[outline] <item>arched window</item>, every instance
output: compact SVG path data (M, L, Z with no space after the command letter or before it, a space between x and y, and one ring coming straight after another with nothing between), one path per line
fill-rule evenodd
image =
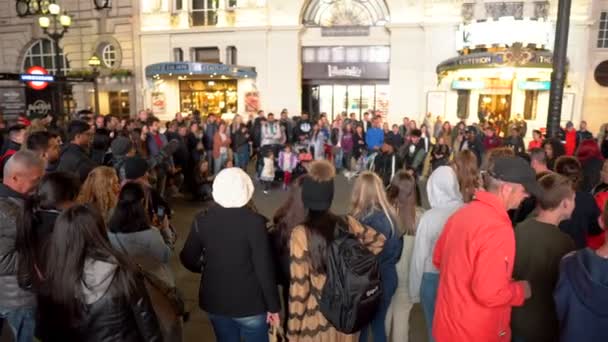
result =
M115 66L117 61L117 52L115 46L111 44L106 44L102 49L102 60L105 65L109 68L111 68Z
M26 52L24 56L22 69L25 71L32 66L40 66L45 68L52 74L56 74L57 68L55 61L55 47L51 40L47 39L40 39L32 44ZM61 58L59 66L64 73L66 73L70 70L69 63L60 49Z
M389 11L385 1L381 0L311 0L304 9L303 16L303 24L310 26L320 26L324 27L339 26L381 26L386 24L390 21Z

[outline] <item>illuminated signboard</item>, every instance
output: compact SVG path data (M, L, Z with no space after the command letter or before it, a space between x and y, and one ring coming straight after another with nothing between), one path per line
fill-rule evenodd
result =
M460 25L456 35L457 49L461 50L465 48L473 49L477 47L482 47L496 45L501 45L510 46L516 43L520 43L525 46L531 44L546 48L552 46L552 40L554 35L554 31L551 23L542 19L534 20L527 19L517 20L512 17L504 17L497 20L489 19L486 21Z
M48 82L54 82L54 77L48 74L48 72L45 68L38 66L32 66L26 70L26 74L20 75L21 80L25 82L31 88L35 90L40 90L44 89L48 86Z
M549 81L521 81L518 83L518 87L523 90L550 90L551 82Z
M485 82L483 81L478 81L458 80L454 80L452 83L452 89L457 90L466 90L481 89L485 88Z

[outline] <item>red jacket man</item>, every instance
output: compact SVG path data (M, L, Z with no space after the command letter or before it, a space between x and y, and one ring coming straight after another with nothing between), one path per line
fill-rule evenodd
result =
M492 341L511 341L510 322L511 306L520 306L530 295L530 287L527 281L512 281L512 274L515 257L515 246L514 231L506 210L518 207L520 203L529 193L538 194L539 186L536 182L534 172L527 162L518 157L497 158L491 171L484 175L484 185L488 191L477 191L475 200L455 213L448 221L435 247L432 263L441 271L433 327L433 335L438 342L472 341L494 342Z

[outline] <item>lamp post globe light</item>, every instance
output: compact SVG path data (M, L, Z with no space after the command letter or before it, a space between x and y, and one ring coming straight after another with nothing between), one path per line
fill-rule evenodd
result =
M96 116L100 114L99 99L98 86L97 79L99 75L99 73L98 69L101 64L101 60L99 58L96 54L94 54L89 58L88 63L88 64L93 70L93 75L92 73L93 78L94 92L95 112Z
M55 3L51 3L48 7L48 11L49 15L40 16L38 19L38 24L42 29L44 34L49 37L53 44L55 55L55 75L58 79L56 84L57 94L57 105L58 115L64 115L63 90L63 80L59 78L63 75L63 69L64 67L61 52L59 46L60 41L68 30L72 23L72 18L64 11L62 14L61 7Z

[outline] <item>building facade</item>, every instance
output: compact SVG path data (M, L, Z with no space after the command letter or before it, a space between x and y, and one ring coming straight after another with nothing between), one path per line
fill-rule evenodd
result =
M73 17L74 23L60 44L66 58L64 69L76 76L90 72L86 61L95 53L102 59L102 74L98 79L100 86L100 113L133 114L139 109L149 108L163 119L170 119L177 111L223 114L254 112L258 109L277 112L285 108L292 114L325 112L331 117L343 112L360 114L369 110L388 117L388 121L398 123L405 116L419 120L428 112L454 122L463 119L473 122L482 117L509 119L522 115L533 129L546 124L557 1L435 0L406 1L386 0L114 0L110 9L96 10L94 0L72 0L59 2ZM568 73L562 119L578 122L584 118L595 129L608 118L602 111L608 103L607 89L608 57L608 0L573 0L568 55ZM19 18L16 3L35 0L0 0L3 10L0 16L0 72L22 73L28 65L41 64L52 71L55 64L47 58L52 49L37 26L35 14ZM69 108L81 109L94 106L91 84L74 84Z
M327 113L330 117L342 113L373 111L386 116L390 122L400 122L403 116L420 119L429 112L454 122L463 118L472 122L487 116L508 120L519 115L527 120L532 129L546 124L557 1L485 1L307 0L282 1L278 0L156 0L143 2L140 10L141 71L144 76L142 106L151 107L157 99L159 115L169 117L178 111L245 113L260 109L279 111L284 108L292 112ZM565 91L562 119L576 122L585 119L594 127L607 120L601 112L606 98L606 89L594 80L594 68L607 58L608 27L600 29L602 8L608 8L605 1L575 0L572 8L568 55L568 78ZM206 69L216 64L251 70L250 78L194 71L190 68ZM145 67L168 68L163 74L154 74ZM598 33L607 35L599 47ZM185 72L170 72L181 67Z
M58 0L57 4L72 17L72 23L68 30L60 41L59 47L63 57L58 66L54 57L56 48L52 42L43 32L38 23L38 17L48 13L48 5L56 1L34 0L0 0L0 73L24 73L30 66L40 66L48 70L50 74L55 74L58 68L62 69L64 75L75 81L64 84L64 107L67 112L90 108L94 110L95 102L93 84L89 82L78 82L79 79L90 79L94 72L87 61L95 54L100 60L98 83L99 93L99 113L106 114L111 113L127 117L135 114L137 70L135 66L139 58L136 51L135 36L136 21L138 17L130 0L99 1L87 0ZM0 94L6 96L17 93L24 85L17 81L0 81ZM31 104L24 111L38 110L51 111L50 106L39 105L32 109ZM7 114L15 114L0 104L0 112ZM96 9L105 5L110 8ZM0 101L6 101L5 97L0 97Z

